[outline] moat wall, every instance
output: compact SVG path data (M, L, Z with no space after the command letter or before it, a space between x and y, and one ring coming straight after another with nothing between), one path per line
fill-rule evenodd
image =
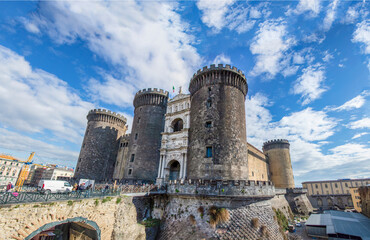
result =
M220 198L204 197L191 197L171 195L165 198L158 197L154 201L153 217L162 219L159 235L156 238L161 240L192 239L268 239L278 240L284 239L279 229L279 226L274 217L274 213L272 209L270 201L266 199L238 199L224 197ZM209 224L210 218L208 211L213 206L227 209L230 216L229 221L218 224L214 228ZM258 226L253 226L252 219L258 219Z

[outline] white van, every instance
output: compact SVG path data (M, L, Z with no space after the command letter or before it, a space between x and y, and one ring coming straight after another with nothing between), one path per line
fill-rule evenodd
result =
M73 188L70 183L66 181L56 180L40 180L38 186L37 190L46 194L53 193L64 193L71 192Z

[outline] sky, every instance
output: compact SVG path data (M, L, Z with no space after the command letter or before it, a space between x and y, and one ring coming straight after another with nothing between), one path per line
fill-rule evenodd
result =
M32 150L36 152L34 161L40 163L54 163L75 168L87 122L86 115L90 109L105 108L122 114L127 117L130 130L133 116L133 99L136 92L144 88L161 88L171 92L173 98L180 87L187 93L190 78L198 69L211 64L230 64L245 72L249 89L246 99L247 140L261 150L264 141L275 139L287 139L291 142L290 150L296 186L305 181L317 180L370 177L370 5L368 1L328 1L310 0L288 1L242 1L230 0L168 1L136 0L108 1L0 1L0 151L25 160Z

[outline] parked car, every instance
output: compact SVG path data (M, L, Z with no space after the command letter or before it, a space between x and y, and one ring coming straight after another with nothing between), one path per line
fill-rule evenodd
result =
M65 181L57 180L40 180L37 190L40 192L47 194L52 193L64 193L71 192L73 187L72 186L69 182Z

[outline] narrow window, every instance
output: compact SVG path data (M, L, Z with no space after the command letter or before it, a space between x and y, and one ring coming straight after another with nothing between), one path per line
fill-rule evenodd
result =
M348 187L348 185L349 184L345 183L345 187Z
M252 176L254 176L254 172L252 170Z
M138 117L137 123L140 123L140 119L142 118Z
M336 189L338 186L336 182L335 185Z
M135 154L132 154L131 157L130 162L134 162Z
M262 175L262 180L264 177L262 173Z
M129 169L128 171L128 175L131 175L132 173L132 169Z
M137 132L135 135L135 140L137 140L138 136Z
M315 184L316 189L319 187L317 186L319 185Z
M209 87L208 90L209 93L211 93L211 87Z
M208 108L212 107L212 101L209 99L207 102L207 106Z
M211 158L212 156L212 147L206 147L206 156L207 158Z
M212 126L212 121L207 121L205 125L206 128L211 128Z
M325 184L325 188L328 188L327 184Z

